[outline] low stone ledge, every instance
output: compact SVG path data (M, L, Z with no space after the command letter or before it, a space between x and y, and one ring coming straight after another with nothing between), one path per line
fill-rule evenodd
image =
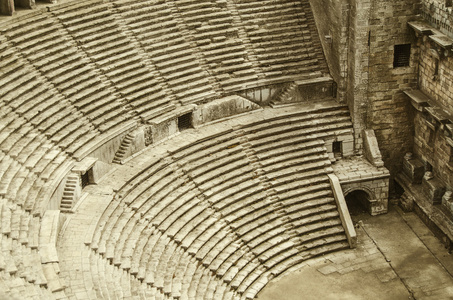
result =
M341 221L346 233L349 244L351 248L355 248L357 245L357 235L351 218L347 206L342 190L338 177L333 174L328 174L329 180L330 181L335 200L336 201Z

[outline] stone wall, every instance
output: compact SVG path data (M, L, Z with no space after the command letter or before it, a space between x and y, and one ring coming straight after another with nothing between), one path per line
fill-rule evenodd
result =
M366 12L366 1L362 1L358 10L356 23L361 36L356 37L356 44L357 52L361 53L364 57L355 57L362 69L355 71L366 73L361 76L354 76L363 80L355 83L360 93L355 93L355 102L360 101L360 97L367 98L366 108L355 104L357 110L366 110L365 122L366 127L375 131L385 165L393 175L400 169L402 158L407 151L412 148L412 120L409 113L410 105L402 91L417 87L417 61L416 52L412 46L409 66L393 68L394 46L401 44L413 44L415 40L414 35L406 23L414 18L420 8L417 0L394 1L384 0L371 0L368 7L370 13ZM368 23L364 20L369 15ZM364 34L368 35L365 43ZM366 25L368 32L364 32Z
M453 164L450 160L453 153L452 130L452 126L444 124L453 122L453 87L451 83L453 82L453 56L445 56L445 50L437 46L428 35L418 36L416 46L419 58L418 87L431 101L428 106L438 109L445 120L443 123L438 121L427 111L422 112L415 110L414 125L415 129L414 142L414 152L417 157L432 165L432 171L435 177L442 181L448 189L453 188ZM436 9L433 17L438 16L437 12L442 10ZM441 9L445 6L434 1ZM429 17L426 21L430 21Z
M430 24L432 26L438 29L445 34L453 38L453 6L446 7L446 0L421 0L421 14L425 20L427 20Z
M347 57L348 61L347 74L347 102L350 109L354 125L356 147L356 151L360 153L362 149L362 131L367 128L366 124L367 104L368 66L369 57L368 38L371 0L367 0L363 1L349 0L348 35L348 50Z
M338 86L337 92L337 96L340 102L345 102L346 98L347 56L348 17L349 9L349 5L347 0L332 1L330 0L309 0L313 11L321 42L331 75Z
M413 129L409 103L401 91L417 87L418 60L416 51L412 49L411 57L409 66L394 68L393 64L394 46L400 44L413 44L415 40L414 35L407 25L408 21L414 19L420 11L420 0L393 1L387 0L342 0L332 1L323 0L311 2L331 74L338 83L338 99L348 104L354 124L355 138L355 152L362 153L362 133L364 129L371 129L375 131L386 167L394 174L400 169L403 155L412 148L412 139ZM332 37L331 46L325 38L326 34Z
M15 12L15 8L14 1L12 0L0 0L0 14L5 15L11 15Z
M436 51L432 50L435 46L425 37L419 41L418 45L420 50L419 75L419 87L422 91L439 104L451 115L453 115L453 84L452 86L453 78L453 57L439 57ZM436 61L437 63L437 76L436 73Z
M453 185L453 164L449 162L450 158L451 147L448 142L444 132L438 126L434 132L434 137L431 143L429 140L429 136L431 129L430 124L422 113L418 112L417 113L414 119L415 126L414 149L414 155L422 160L422 161L427 162L432 166L432 170L434 177L442 181L445 186L449 189L452 189Z

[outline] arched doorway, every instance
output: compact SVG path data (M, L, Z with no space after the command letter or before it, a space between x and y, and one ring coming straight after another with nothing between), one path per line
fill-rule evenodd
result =
M360 215L366 214L370 212L370 197L368 193L362 190L356 190L349 192L345 197L346 203L348 207L349 212L353 220L356 221L355 218L356 217Z

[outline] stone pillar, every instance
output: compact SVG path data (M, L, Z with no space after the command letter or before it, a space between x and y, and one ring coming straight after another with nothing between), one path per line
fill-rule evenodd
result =
M12 16L15 11L14 1L12 0L0 0L0 14L4 15L8 15Z
M355 140L355 149L358 153L362 153L362 131L366 128L368 104L368 78L369 74L368 70L369 58L369 28L371 4L371 0L351 0L349 14L349 30L348 35L349 39L348 50L347 82L346 97L353 121Z

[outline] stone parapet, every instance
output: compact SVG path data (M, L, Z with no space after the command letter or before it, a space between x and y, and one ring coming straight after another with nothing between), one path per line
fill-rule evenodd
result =
M338 177L333 174L328 174L329 180L330 181L334 197L337 205L341 220L351 248L355 248L357 245L357 236L352 220L350 216L340 183Z

